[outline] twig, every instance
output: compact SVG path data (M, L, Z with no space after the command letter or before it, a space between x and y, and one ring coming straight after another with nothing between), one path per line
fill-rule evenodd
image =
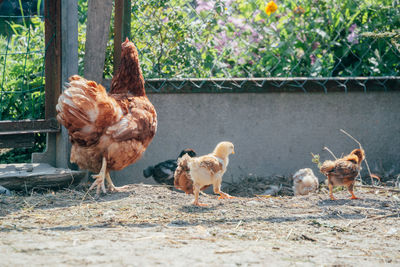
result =
M328 151L335 159L336 161L337 159L337 158L334 154L329 148L325 146L323 149Z
M372 189L384 190L386 191L400 193L400 189L389 188L385 187L372 186L368 185L358 185L357 187Z
M292 228L286 237L286 240L288 240L293 230Z
M344 130L342 129L340 129L341 132L345 134L353 140L359 145L360 149L363 149L361 143L356 139ZM367 161L366 157L366 155L364 160L367 167L367 169L371 179L371 183L373 184L373 178ZM362 181L361 175L360 174L361 183Z
M304 234L302 234L301 237L303 240L308 240L309 241L316 242L317 240L313 238L309 237Z
M369 217L368 219L371 219L376 220L385 218L389 217L393 217L397 215L398 216L400 215L399 212L395 212L397 213L393 213L384 215Z
M242 220L241 219L237 225L236 224L235 230L242 224Z

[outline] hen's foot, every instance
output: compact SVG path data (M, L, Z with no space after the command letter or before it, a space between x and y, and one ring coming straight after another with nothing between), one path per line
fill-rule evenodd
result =
M197 201L198 202L195 201L194 200L193 205L201 207L205 207L209 205L204 203L200 203Z
M354 194L349 198L352 199L360 199L354 195Z
M231 196L230 195L226 193L221 192L219 193L220 195L218 198L218 200L223 199L234 199L237 197Z
M113 184L112 186L108 186L108 189L109 191L114 193L115 192L127 192L129 188L127 185L119 187L115 187Z
M91 186L88 191L92 190L94 187L98 187L96 189L96 195L98 196L100 195L100 191L103 191L103 193L106 193L106 189L104 184L104 180L105 176L100 173L97 175L92 175L93 178L96 179Z
M337 200L337 198L335 198L332 194L330 197L331 200Z

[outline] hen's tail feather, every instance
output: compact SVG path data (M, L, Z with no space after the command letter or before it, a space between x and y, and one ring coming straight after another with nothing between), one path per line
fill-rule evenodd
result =
M75 75L70 77L70 82L66 86L67 88L60 97L56 109L58 113L57 120L68 129L70 135L73 141L81 143L95 143L104 129L104 125L111 125L119 120L122 116L122 111L116 101L108 96L104 87L93 81L89 81L77 75Z
M147 178L153 175L154 169L154 167L152 166L151 166L147 167L147 168L143 170L143 174L145 178Z

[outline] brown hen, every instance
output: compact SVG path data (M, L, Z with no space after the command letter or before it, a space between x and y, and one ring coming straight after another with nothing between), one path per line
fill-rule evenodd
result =
M111 89L109 93L101 85L83 78L77 75L71 76L67 88L59 98L57 106L57 120L67 128L72 145L70 158L71 162L77 163L80 168L100 173L93 176L96 180L89 189L97 187L97 195L101 190L106 193L104 182L107 179L109 191L117 191L121 189L114 186L109 174L109 170L120 170L137 161L153 139L157 128L157 115L154 107L147 97L145 92L143 76L139 64L137 48L127 39L122 45L121 60L120 68L112 80Z
M355 180L359 173L361 169L361 164L365 157L364 150L360 149L354 149L350 154L342 158L338 159L334 161L328 160L324 162L320 168L321 173L323 173L328 179L329 194L331 199L333 200L337 199L333 195L333 186L338 186L342 185L346 186L351 195L351 199L357 199L353 191Z

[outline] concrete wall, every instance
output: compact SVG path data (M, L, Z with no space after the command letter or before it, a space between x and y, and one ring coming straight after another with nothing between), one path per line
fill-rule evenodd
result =
M322 149L326 145L339 157L342 153L348 153L358 145L338 130L342 128L351 134L363 144L371 169L389 172L400 173L400 96L399 92L341 93L251 93L197 94L149 94L150 99L157 109L159 121L157 134L140 161L120 171L111 174L117 185L140 182L153 183L152 179L145 179L141 171L148 166L167 159L175 158L182 149L189 147L195 149L199 155L211 152L219 141L228 140L234 142L236 154L230 156L230 164L224 178L227 180L251 173L256 175L267 176L274 174L289 175L301 168L311 167L319 178L323 178L312 161L310 152L321 154L321 160L331 159L330 154Z

